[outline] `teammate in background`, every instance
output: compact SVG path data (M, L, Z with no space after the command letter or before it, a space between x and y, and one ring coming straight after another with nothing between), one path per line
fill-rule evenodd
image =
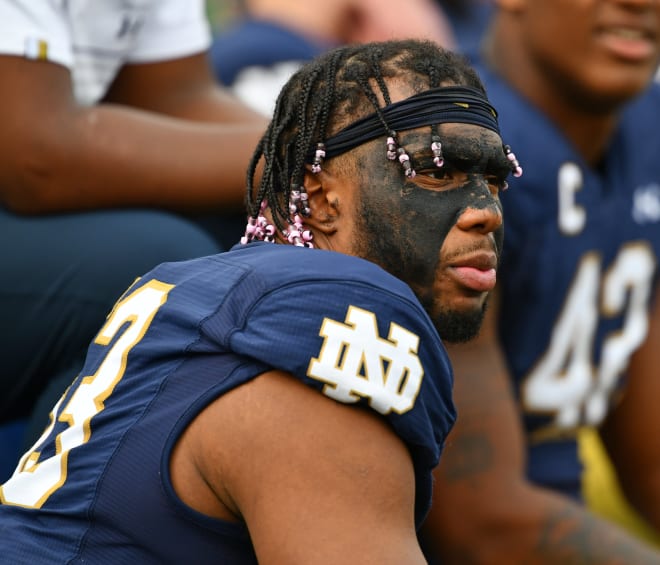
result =
M455 417L451 396L452 372L441 340L470 340L479 329L489 291L494 287L502 236L502 214L498 196L512 165L498 132L497 119L477 76L464 60L430 42L408 40L338 48L303 67L285 86L270 124L248 169L249 219L243 240L228 252L187 262L163 264L139 279L126 291L91 345L82 374L54 408L53 423L0 490L0 555L12 562L252 563L333 564L344 562L385 565L425 563L415 534L431 503L431 474ZM254 182L257 163L264 162L260 185Z
M581 464L577 438L581 429L598 429L627 498L651 527L660 532L660 413L656 404L660 394L660 303L656 292L660 246L660 88L652 80L660 58L660 3L649 0L499 0L491 27L483 45L480 75L501 115L503 138L513 145L526 173L516 187L501 198L507 223L503 260L495 297L478 341L450 350L456 376L455 396L459 417L436 475L435 504L422 536L430 554L443 563L660 563L660 554L618 526L595 516L581 504Z
M254 146L268 123L217 85L209 68L207 51L211 39L202 1L180 1L111 3L86 0L63 2L16 1L0 3L0 124L0 264L0 359L0 422L26 417L46 384L53 381L57 397L81 368L87 346L116 298L140 274L162 262L216 253L227 242L214 240L206 231L181 216L202 214L222 232L224 222L243 212L244 172Z
M277 96L287 79L305 62L333 47L346 44L408 38L420 38L435 41L445 48L455 47L454 35L442 10L433 0L406 0L403 18L400 5L392 0L288 0L242 0L242 14L215 36L210 52L213 68L218 79L230 88L240 99L256 110L270 116Z
M481 42L494 8L494 0L435 0L435 2L446 15L454 35L457 50L461 52L473 52Z

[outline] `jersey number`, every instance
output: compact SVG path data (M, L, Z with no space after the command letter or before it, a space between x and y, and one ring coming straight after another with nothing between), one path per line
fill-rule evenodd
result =
M94 374L82 378L64 408L60 410L66 393L54 407L51 417L51 423L34 445L21 459L13 475L0 489L0 499L2 503L34 508L40 508L51 495L66 482L68 458L73 449L86 443L91 437L90 420L104 409L104 403L124 375L128 353L144 336L157 311L165 302L172 286L153 279L118 302L93 342L106 347L121 332L120 336L105 356ZM55 455L42 460L39 449L51 435L57 421L68 424L68 428L54 436Z
M655 267L655 258L646 242L630 243L622 248L610 269L601 277L601 258L593 252L582 259L562 310L552 332L549 348L525 381L521 393L526 410L532 412L555 413L554 425L561 429L574 428L581 424L598 425L606 414L609 397L619 377L626 369L631 355L643 341L648 331L647 310ZM593 367L592 348L600 316L607 317L623 314L622 329L605 336L599 366Z

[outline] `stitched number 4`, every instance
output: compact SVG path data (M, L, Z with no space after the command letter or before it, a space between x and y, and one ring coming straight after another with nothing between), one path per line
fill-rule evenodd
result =
M601 276L601 258L595 253L587 254L581 261L562 310L554 327L548 349L524 382L521 393L526 412L554 413L554 425L561 429L571 429L581 424L598 425L606 414L609 397L620 375L626 370L631 355L643 341L648 331L648 317L647 310L655 267L654 255L646 242L635 242L622 247L610 269ZM623 318L621 329L607 335L604 340L599 364L594 367L592 348L600 316L611 317L621 314Z

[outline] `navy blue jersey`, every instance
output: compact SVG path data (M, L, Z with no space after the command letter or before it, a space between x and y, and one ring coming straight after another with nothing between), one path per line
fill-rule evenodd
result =
M238 20L215 36L210 49L211 64L216 77L245 103L268 116L272 115L277 97L290 76L304 63L323 53L335 45L323 39L310 36L276 22L245 17Z
M226 85L231 86L243 70L253 68L261 68L263 73L268 68L283 62L292 61L299 63L307 61L322 53L332 45L321 40L315 41L297 31L274 22L246 17L239 20L215 36L210 50L211 58L217 77Z
M608 149L606 158L597 170L586 164L559 130L546 117L487 69L477 68L487 87L489 98L499 113L503 140L511 146L524 169L523 177L511 181L512 189L501 194L505 219L504 257L497 281L503 298L499 331L524 417L529 447L529 477L534 481L579 497L581 472L576 446L576 430L581 426L598 426L619 396L631 355L639 346L647 334L649 303L655 283L660 239L660 89L657 85L626 109L623 120Z
M117 303L89 349L84 369L54 409L55 420L0 490L0 556L9 563L24 563L257 563L245 526L203 516L180 502L172 488L168 464L174 444L191 420L215 398L273 368L283 370L323 394L340 402L367 407L386 419L411 452L416 474L416 519L419 526L430 505L432 468L437 464L443 443L456 417L451 398L452 376L448 358L434 326L408 286L368 261L333 252L256 242L221 254L184 262L163 264L138 280Z

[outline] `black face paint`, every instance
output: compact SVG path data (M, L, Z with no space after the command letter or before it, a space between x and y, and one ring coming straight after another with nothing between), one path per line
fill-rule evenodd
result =
M437 192L417 187L407 187L396 194L383 195L374 190L363 196L361 211L367 233L374 235L370 246L376 253L377 262L386 266L387 270L410 284L426 286L432 282L442 246L448 234L460 216L467 208L500 210L500 203L492 196L485 183L471 174L463 185L447 191ZM499 254L501 246L501 236L497 245ZM373 213L374 208L379 212Z
M358 231L362 236L359 243L360 254L378 264L411 286L432 318L454 316L450 311L440 312L433 292L441 255L441 249L448 234L466 209L492 209L494 214L501 215L501 206L498 198L492 194L485 175L492 175L503 179L510 170L500 144L493 142L491 136L487 140L478 135L476 139L472 136L452 137L450 143L446 142L445 164L449 179L429 179L429 188L424 188L404 179L402 170L398 164L385 162L381 151L370 150L358 165L359 169L370 172L363 185L360 204L361 222ZM406 147L422 147L420 151L410 151L413 164L420 173L438 171L432 161L429 134L412 133L406 141ZM477 312L475 322L468 322L469 314L456 312L456 320L437 323L444 328L479 325L484 312ZM494 233L496 251L499 257L502 245L503 231L501 225ZM475 332L469 330L469 338Z

